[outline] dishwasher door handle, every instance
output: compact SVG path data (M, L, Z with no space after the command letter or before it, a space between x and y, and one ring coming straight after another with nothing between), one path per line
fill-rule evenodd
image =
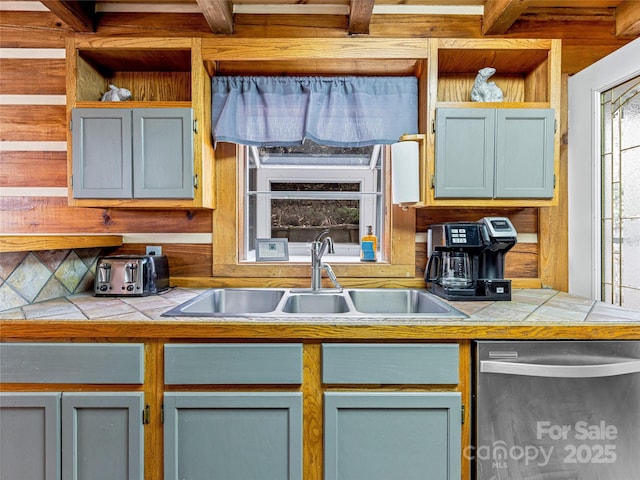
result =
M546 364L525 363L484 360L480 362L480 373L493 373L511 375L558 378L586 378L605 377L636 373L640 373L640 359L630 359L610 363L586 365L568 365Z

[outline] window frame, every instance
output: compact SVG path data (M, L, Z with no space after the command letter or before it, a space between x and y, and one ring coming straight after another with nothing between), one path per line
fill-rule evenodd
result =
M243 243L244 235L243 206L244 178L242 174L242 149L234 144L220 142L216 147L215 175L217 198L217 208L212 212L213 228L213 261L212 282L219 286L306 286L310 277L309 262L292 263L244 262L239 261L239 246ZM387 282L380 283L382 278L393 281L393 286L414 287L424 284L421 278L416 278L416 213L414 208L405 209L397 205L391 205L390 186L390 166L388 161L384 171L386 194L384 234L382 240L386 261L337 264L332 265L334 271L344 286L392 286Z

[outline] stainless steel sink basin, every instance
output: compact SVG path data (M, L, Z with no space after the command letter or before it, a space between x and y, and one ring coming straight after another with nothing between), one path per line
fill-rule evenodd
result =
M209 290L176 308L173 316L181 315L188 316L203 316L229 314L255 314L268 313L275 310L285 293L285 289L229 289L221 288Z
M228 316L285 318L289 316L383 317L388 318L466 318L466 315L426 290L414 289L347 289L343 291L331 289L317 291L294 289L260 288L219 288L208 290L196 297L162 314L166 317L223 317Z
M350 312L350 308L344 295L340 294L327 294L309 293L307 294L293 294L288 297L282 309L283 313L316 313L325 314L346 313Z
M450 306L425 290L389 289L355 289L347 291L350 297L356 310L363 313L372 314L445 314L451 310Z

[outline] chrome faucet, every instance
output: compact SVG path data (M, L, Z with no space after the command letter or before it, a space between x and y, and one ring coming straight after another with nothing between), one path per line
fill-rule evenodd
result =
M328 277L336 289L342 291L342 287L338 282L336 277L330 265L323 263L322 258L325 253L331 254L335 253L333 239L328 236L329 230L325 229L316 236L311 245L311 291L320 291L322 287L322 269L326 270Z

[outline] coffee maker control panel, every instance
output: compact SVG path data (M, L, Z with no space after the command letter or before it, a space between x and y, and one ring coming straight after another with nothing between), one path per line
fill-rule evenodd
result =
M454 244L467 244L467 232L465 228L452 228L451 230L450 228L451 243Z
M434 248L440 250L444 248L459 247L481 247L483 243L481 232L481 225L477 223L467 222L454 222L432 225L431 227L432 243Z

